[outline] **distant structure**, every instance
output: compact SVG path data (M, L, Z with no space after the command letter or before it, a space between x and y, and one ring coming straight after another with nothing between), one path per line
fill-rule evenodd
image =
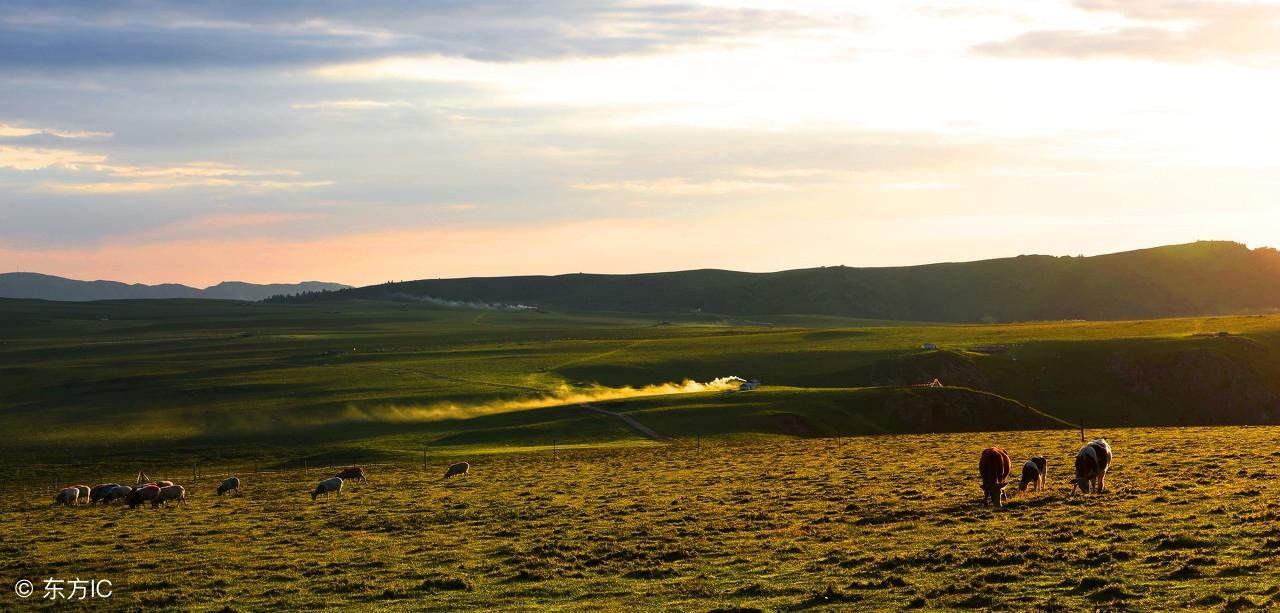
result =
M740 384L738 391L750 391L755 389L761 385L760 381L756 379L751 379L753 380L746 381Z
M926 350L934 350L938 349L938 344L930 342L925 342L921 347L921 349Z

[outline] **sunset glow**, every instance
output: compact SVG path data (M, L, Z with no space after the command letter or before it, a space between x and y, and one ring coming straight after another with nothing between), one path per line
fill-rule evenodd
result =
M263 282L317 279L355 284L447 276L640 271L710 267L769 270L827 265L893 265L1038 253L1086 254L1209 238L1276 245L1280 121L1280 3L1094 2L1033 3L713 2L679 4L607 3L524 6L367 3L334 10L227 5L138 10L72 3L9 3L0 14L0 265L64 276L203 285L229 279Z

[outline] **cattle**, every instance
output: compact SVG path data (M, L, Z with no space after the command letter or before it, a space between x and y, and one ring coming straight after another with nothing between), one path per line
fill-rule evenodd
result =
M345 480L357 480L363 482L365 481L365 475L362 468L357 466L349 467L342 470L336 477Z
M239 492L240 484L240 480L236 477L230 477L222 482L217 489L217 495L221 496L228 492L234 491Z
M148 485L134 487L125 499L130 509L133 509L145 502L154 501L159 495L161 488L155 484L146 484Z
M75 504L79 496L79 490L74 486L69 486L59 491L55 496L55 504L63 504L69 506Z
M185 504L185 488L180 485L171 485L169 486L161 487L156 497L151 501L153 509L161 505L166 505L170 501L175 501L180 505Z
M78 504L88 504L90 501L91 488L86 485L77 485L72 486L78 490L76 502Z
M313 502L317 499L318 496L323 494L327 497L329 493L336 493L340 496L344 481L341 477L333 477L320 482L311 495Z
M1100 494L1104 492L1104 486L1105 476L1113 457L1111 447L1105 439L1098 438L1092 441L1081 448L1076 457L1075 466L1075 485L1084 493L1095 492Z
M167 487L173 486L175 484L171 481L167 480L162 480L152 483L162 488Z
M133 490L133 488L128 486L118 485L105 493L100 501L104 504L108 504L113 501L126 499Z
M451 477L460 475L464 476L468 474L469 470L469 463L465 462L459 462L449 466L444 476L446 479Z
M1044 456L1040 455L1035 455L1024 463L1019 490L1025 492L1029 485L1034 484L1036 493L1040 491L1044 488L1047 477L1047 462Z
M990 447L983 450L980 458L979 469L982 481L982 488L984 492L984 504L999 507L1003 505L1006 497L1004 491L1011 472L1011 464L1008 454L1004 449L997 447Z
M90 504L94 504L99 502L114 488L120 485L116 483L109 483L105 484L100 484L93 487L90 492Z

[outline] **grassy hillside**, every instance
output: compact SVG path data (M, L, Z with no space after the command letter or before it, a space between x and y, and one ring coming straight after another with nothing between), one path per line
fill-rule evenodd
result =
M677 441L1054 427L1084 420L1088 426L1243 424L1280 424L1280 318L1267 316L995 325L872 325L818 317L815 327L802 327L803 317L743 324L541 313L453 309L421 304L363 302L331 305L252 304L211 301L136 301L77 303L0 300L0 430L24 434L0 440L0 458L37 470L110 465L139 458L161 464L260 462L269 465L299 465L305 461L370 461L454 450L481 452L573 445L649 444L621 419L576 405L583 400L633 418ZM642 390L643 398L622 389L703 380L731 375L761 379L766 386L751 393L666 393L663 389ZM937 376L946 388L916 388Z
M113 598L89 602L111 610L162 609L241 611L312 609L367 611L588 609L690 611L728 610L811 611L942 609L1069 611L1094 610L1230 610L1276 606L1280 538L1275 527L1278 495L1276 428L1104 429L1117 452L1104 496L1071 496L1066 480L1078 439L1074 431L888 436L608 449L529 454L436 456L425 473L420 465L370 466L368 482L351 484L342 496L311 503L308 493L330 470L242 473L244 496L216 497L212 491L223 474L151 473L187 485L190 500L184 508L54 507L43 491L1 495L0 582L76 577L112 580ZM1049 490L1016 496L999 512L983 506L976 468L979 451L988 444L1003 444L1018 463L1033 453L1049 459ZM130 480L133 464L95 475L83 472L66 478ZM447 460L470 460L470 476L441 481ZM22 611L24 602L6 588L0 608Z
M738 316L805 314L904 321L970 322L999 321L1134 319L1272 311L1280 306L1280 254L1272 249L1251 250L1240 244L1227 242L1200 242L1092 257L1029 256L973 262L885 268L852 268L840 266L769 273L749 273L709 270L627 275L574 274L548 277L540 276L425 280L387 284L301 297L297 301L337 302L358 299L430 299L512 306L523 305L563 310L686 314L697 311Z

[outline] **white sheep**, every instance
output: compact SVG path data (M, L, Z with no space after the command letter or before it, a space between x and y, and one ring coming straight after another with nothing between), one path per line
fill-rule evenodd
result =
M321 481L311 495L314 502L318 496L322 494L326 496L330 493L336 493L340 496L343 485L343 479L340 477L334 477Z

